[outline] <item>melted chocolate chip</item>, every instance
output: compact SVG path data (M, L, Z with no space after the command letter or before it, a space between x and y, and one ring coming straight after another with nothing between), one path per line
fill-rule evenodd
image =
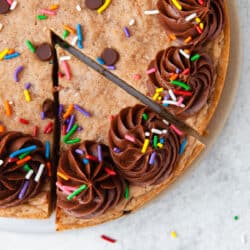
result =
M127 215L131 213L131 210L123 210L123 215Z
M45 43L44 43L40 45L36 48L36 54L41 61L49 61L52 57L52 49L50 45L51 44Z
M0 0L0 14L4 14L8 12L10 8L10 7L9 3L5 0Z
M86 7L92 10L95 10L102 6L104 2L104 0L85 0L85 3Z
M46 118L51 118L51 119L55 117L56 113L56 110L54 101L50 99L46 99L43 103L42 106L42 110L44 113Z
M109 48L107 48L102 52L101 57L104 61L105 63L105 65L109 66L113 65L118 61L119 57L119 55L117 51L113 49Z

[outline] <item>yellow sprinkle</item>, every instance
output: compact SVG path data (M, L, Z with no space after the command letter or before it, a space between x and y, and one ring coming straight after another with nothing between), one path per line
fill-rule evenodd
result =
M163 144L161 143L157 143L157 145L159 148L163 148Z
M160 96L156 99L159 101L163 100L162 99L162 97Z
M70 104L65 114L63 115L63 119L67 119L71 114L74 108L74 105L72 104Z
M4 132L5 130L5 129L4 125L0 125L0 133Z
M174 231L171 232L171 237L173 238L177 238L177 233Z
M99 14L103 12L109 5L111 2L111 0L105 0L105 2L97 11Z
M24 94L26 102L30 102L31 100L30 94L28 90L26 88L24 91Z
M68 180L70 179L62 173L61 172L57 172L57 175L63 179L67 181Z
M184 42L187 43L188 43L192 40L192 36L190 36L186 38Z
M7 116L11 116L12 112L11 107L8 100L5 100L5 108L6 114Z
M184 49L184 52L189 55L190 54L190 50L186 49Z
M59 8L59 4L53 4L48 8L51 10L57 10Z
M170 34L169 36L170 40L174 40L172 41L176 40L176 35L174 34Z
M145 139L141 152L141 153L145 153L146 152L150 141L148 140L150 139Z
M172 0L173 3L178 10L182 10L182 7L180 3L176 0Z
M164 88L160 87L162 88L156 88L156 92L159 93L164 91Z
M4 56L8 54L9 49L7 48L5 49L1 52L0 53L0 59L1 61L4 57Z
M196 23L198 23L198 25L201 21L202 20L198 17L195 18Z
M153 97L153 101L154 99L156 101L159 95L160 94L156 92Z
M199 25L202 30L204 29L204 23L201 22Z

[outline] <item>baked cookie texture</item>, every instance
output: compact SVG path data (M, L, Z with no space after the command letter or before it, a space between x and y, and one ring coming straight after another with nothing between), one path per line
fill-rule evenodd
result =
M37 136L42 142L49 141L52 149L53 147L53 132L47 134L43 131L49 123L53 123L53 119L41 119L42 104L46 98L53 100L53 93L52 68L53 64L49 61L42 61L33 53L27 48L26 40L30 40L35 47L39 46L43 43L50 43L50 32L41 23L37 23L36 18L36 1L19 1L15 9L1 16L1 24L4 26L0 32L0 51L7 49L13 49L21 55L9 60L3 58L0 62L0 110L1 130L12 131L18 131L32 135L37 125ZM47 218L50 213L50 192L51 190L49 178L48 178L41 192L37 195L23 204L5 209L0 209L0 216L4 216L24 218ZM24 92L25 90L29 92L29 97L26 99ZM24 119L28 122L21 123L19 119ZM6 105L12 111L8 114ZM19 69L19 73L15 75L16 69Z
M95 60L100 57L104 49L108 47L116 50L119 54L119 60L116 64L115 74L146 95L148 94L147 86L148 76L146 72L149 64L160 50L167 49L170 45L178 45L168 37L163 26L160 24L158 15L146 15L143 11L152 10L157 10L157 0L131 1L126 2L119 0L109 5L107 9L99 15L96 10L92 10L86 7L84 3L80 3L81 11L76 10L76 3L71 1L60 1L60 9L57 14L57 19L62 20L68 20L63 22L53 23L51 27L54 32L62 37L66 24L75 29L77 24L81 24L83 35L83 49L79 48L76 42L76 47ZM224 6L225 12L225 27L222 33L211 42L202 47L202 50L208 52L215 66L215 71L221 73L215 74L214 83L214 88L207 102L200 111L200 112L182 120L188 125L197 130L200 134L204 134L218 104L223 87L226 74L229 56L230 38L229 18L226 1L221 1ZM65 38L70 44L76 35L72 32ZM129 24L133 18L135 22L131 27ZM129 30L130 36L124 31L125 27ZM126 13L122 15L119 13Z
M57 47L56 51L59 65L59 86L53 86L52 75L52 64L47 61L42 63L25 45L27 38L36 46L46 42L50 42L50 30L63 37L83 52L94 59L103 55L103 51L107 48L111 48L118 52L120 58L115 64L115 74L146 95L148 94L147 86L148 76L146 72L149 64L155 57L158 51L168 48L171 44L176 45L167 36L156 15L145 15L144 11L157 9L157 0L133 1L114 1L100 14L95 10L86 8L84 2L78 3L71 1L61 0L56 3L49 1L28 0L18 2L17 8L7 13L1 21L3 28L0 32L0 50L7 48L13 48L22 55L14 59L1 61L0 73L0 116L3 125L8 129L32 133L34 124L44 128L52 119L41 120L41 112L43 101L49 98L53 99L53 91L58 92L59 102L62 106L55 112L61 123L61 147L59 152L63 155L71 146L64 139L67 127L73 113L74 121L80 126L70 139L77 139L81 141L94 140L100 143L108 144L108 131L110 127L110 117L119 113L121 109L138 104L136 100L76 59ZM174 169L168 177L160 184L141 187L130 185L129 192L129 198L122 200L119 205L94 218L88 219L80 219L73 217L57 205L56 212L56 223L58 231L95 225L114 219L133 211L142 206L162 191L184 172L205 148L203 144L192 136L186 135L187 144ZM229 55L230 39L229 20L226 3L224 2L226 14L225 28L221 35L203 48L211 57L216 68L216 77L213 91L207 103L197 115L185 119L185 123L197 130L200 134L204 133L219 101L225 78ZM0 215L4 216L28 218L44 218L49 215L50 199L50 187L48 183L40 194L26 203L12 208L0 209ZM26 103L23 92L25 84L31 82L30 92L31 101ZM49 141L53 144L52 134L44 134L42 129L37 137L43 141ZM81 24L82 36L81 44L77 44L75 38L77 34L77 24ZM11 117L6 116L6 110L5 101L11 101L10 105L12 112ZM13 75L18 66L24 66L18 75L18 84L14 79ZM20 116L30 121L29 126L19 123ZM47 14L47 19L38 20L36 16ZM72 110L67 117L63 117L71 105ZM84 109L87 113L80 112L79 108ZM130 27L129 23L134 23ZM74 106L78 105L78 109Z
M64 123L63 114L65 114L70 104L76 104L85 109L91 116L88 117L75 109L72 113L75 117L75 122L84 129L74 133L70 139L78 138L82 141L91 140L108 145L108 133L111 125L111 120L123 109L127 107L136 105L138 101L85 65L80 61L70 55L57 46L57 55L59 63L59 96L60 104L64 106L64 110L60 117L62 127ZM79 228L96 225L119 217L133 211L142 206L148 201L152 199L163 190L187 169L203 150L205 146L194 137L188 136L185 151L180 157L174 171L169 175L167 179L155 186L151 185L140 187L133 185L129 185L129 198L123 198L118 205L108 210L103 214L87 219L76 218L63 209L58 204L56 210L56 227L58 231L70 229ZM61 134L61 158L68 153L72 146L62 141L65 135ZM70 72L70 81L65 74L65 69L62 62L65 58ZM65 180L60 177L61 171L60 170L57 179L61 182ZM61 194L60 188L58 188L58 194ZM59 166L64 166L64 164L59 164Z

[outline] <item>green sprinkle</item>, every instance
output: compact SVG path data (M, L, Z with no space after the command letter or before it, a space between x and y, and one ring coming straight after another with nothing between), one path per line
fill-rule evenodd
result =
M45 15L38 15L37 18L39 20L43 20L47 19L47 16Z
M239 216L234 216L234 220L236 220L236 222L239 218Z
M35 48L31 42L32 41L26 40L26 44L28 48L29 48L32 53L35 53L36 49Z
M20 155L19 158L19 159L23 159L30 154L31 151L27 151L29 152L26 152Z
M200 57L200 55L199 54L195 54L195 55L191 57L191 61L193 62L199 59Z
M72 200L72 199L83 191L87 189L87 184L86 186L85 184L81 186L72 193L71 194L67 196L67 200Z
M78 143L82 140L78 138L74 138L76 139L68 140L64 143L69 144L73 144Z
M69 139L74 133L78 128L78 125L76 124L75 123L68 133L64 136L63 140L66 144L66 141L70 140Z
M69 31L68 30L64 30L63 35L63 39L64 39L69 35Z
M129 199L129 185L127 184L126 186L124 195L125 199Z
M144 112L142 116L144 120L147 120L148 119L148 115L145 113Z
M153 142L154 148L158 149L157 148L158 140L158 136L156 135L155 134L153 138Z
M31 170L30 166L27 164L26 163L23 167L24 171L25 171L27 172Z
M186 90L190 90L190 85L189 87L186 83L179 81L175 80L171 80L171 83L175 85L179 86Z

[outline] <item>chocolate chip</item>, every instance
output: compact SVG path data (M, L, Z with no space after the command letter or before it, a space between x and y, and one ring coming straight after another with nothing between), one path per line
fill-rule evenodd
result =
M42 110L44 113L46 118L51 118L51 119L55 117L56 113L56 109L54 101L50 99L47 99L43 102L42 106Z
M109 66L113 65L118 61L119 57L119 55L117 51L113 49L109 48L107 48L102 52L101 57L104 61L105 63L105 65Z
M102 6L104 4L104 0L85 0L85 3L86 7L92 10L95 10Z
M5 0L0 0L0 14L4 14L8 12L10 8L10 7L9 3Z
M45 43L44 43L40 45L36 48L36 54L41 61L49 61L52 57L52 49L50 45L51 44Z

